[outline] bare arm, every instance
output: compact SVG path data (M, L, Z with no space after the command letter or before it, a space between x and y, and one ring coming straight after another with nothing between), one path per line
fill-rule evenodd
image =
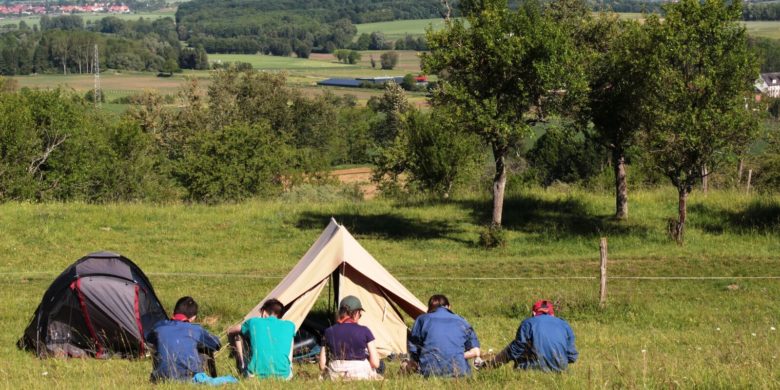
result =
M237 368L240 372L244 369L243 348L243 344L242 339L240 335L241 329L241 323L233 326L228 329L228 339L232 342L235 349L236 355L236 362Z
M473 358L480 357L480 349L477 347L475 347L465 352L464 353L464 357L465 359L469 359Z
M326 369L327 361L327 347L323 345L320 350L319 359L319 367L320 371L324 371Z
M374 341L372 341L367 344L368 351L369 353L369 357L368 359L371 367L375 369L379 367L380 365L380 358L377 350Z

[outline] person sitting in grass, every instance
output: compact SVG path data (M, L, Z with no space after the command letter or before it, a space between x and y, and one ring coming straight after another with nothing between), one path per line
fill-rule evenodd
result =
M363 312L362 304L358 298L353 296L347 296L339 303L339 316L336 324L326 329L323 335L319 359L319 366L323 378L350 380L369 380L382 379L375 369L380 368L381 363L372 332L366 327L358 324Z
M566 370L569 364L576 362L578 355L575 345L575 336L570 326L565 320L555 317L553 303L546 300L539 300L532 306L532 316L522 321L517 331L515 339L501 352L493 358L484 361L480 366L485 367L497 367L510 361L514 362L515 368L522 369L533 369L552 372L560 372Z
M146 337L147 342L154 347L153 368L150 378L152 382L171 380L213 384L233 383L237 382L236 378L229 376L213 378L206 374L204 368L213 352L219 350L221 345L219 338L211 334L199 325L193 323L198 315L198 305L193 298L186 296L179 299L175 305L173 317L169 320L162 320L155 324L150 332ZM207 352L200 355L199 350Z
M238 370L248 376L255 376L261 378L275 378L288 380L292 378L292 359L295 330L295 325L290 321L280 319L283 313L284 307L278 299L268 299L262 306L260 310L261 316L248 319L228 329L228 335L232 341L235 348ZM248 359L244 359L244 340L249 344Z
M473 358L478 359L480 355L479 343L476 333L466 320L452 312L448 298L443 295L433 295L428 301L428 312L418 317L413 326L408 344L409 353L412 359L419 367L420 373L424 376L462 377L471 375L471 369L467 360Z

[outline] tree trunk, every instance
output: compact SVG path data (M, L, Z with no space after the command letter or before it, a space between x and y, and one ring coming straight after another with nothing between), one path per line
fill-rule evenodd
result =
M616 147L613 151L613 163L615 178L616 211L615 216L618 219L626 219L628 216L628 204L627 185L625 165L625 156L622 150Z
M738 172L737 183L740 185L743 172L744 165L744 161L741 157L739 160L738 167Z
M505 161L507 150L505 147L493 146L493 152L495 160L495 167L496 169L493 182L493 202L492 225L495 226L501 226L502 220L504 196L507 176L506 171Z
M707 167L706 165L702 167L702 190L704 194L708 194L708 184L709 172Z
M674 228L673 232L673 237L678 244L682 244L684 241L684 229L687 216L687 200L688 192L687 188L683 187L678 189L679 198L678 209L678 219Z

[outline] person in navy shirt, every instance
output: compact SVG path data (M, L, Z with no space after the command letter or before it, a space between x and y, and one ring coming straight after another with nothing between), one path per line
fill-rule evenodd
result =
M443 295L434 295L428 301L428 313L422 315L417 318L412 329L408 345L408 349L412 359L419 365L419 371L424 376L461 377L471 375L471 368L466 359L476 358L480 356L479 342L473 329L467 321L450 310L450 304L447 297Z
M363 312L363 308L359 299L354 296L347 296L339 303L339 315L337 323L325 330L323 334L319 359L319 367L323 378L327 378L335 380L377 380L383 378L376 370L381 366L380 358L375 343L375 339L370 329L358 324Z
M575 345L575 336L570 326L565 320L555 317L553 303L546 300L539 300L533 305L531 317L522 321L517 331L516 338L500 353L494 358L486 361L482 364L487 367L497 367L512 360L516 369L533 369L551 372L560 372L566 370L569 364L576 362L578 355Z
M197 374L204 373L204 362L198 351L200 350L213 351L220 350L220 340L199 325L191 323L197 318L198 306L192 297L182 297L177 302L174 310L174 314L171 320L162 320L156 323L145 339L155 347L153 369L150 379L154 382L164 380L175 380L192 381Z

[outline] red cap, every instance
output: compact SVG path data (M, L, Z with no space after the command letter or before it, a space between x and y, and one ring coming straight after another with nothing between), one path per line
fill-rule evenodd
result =
M534 303L532 310L535 317L542 314L546 314L554 316L554 310L553 303L549 301L545 300L539 300Z

